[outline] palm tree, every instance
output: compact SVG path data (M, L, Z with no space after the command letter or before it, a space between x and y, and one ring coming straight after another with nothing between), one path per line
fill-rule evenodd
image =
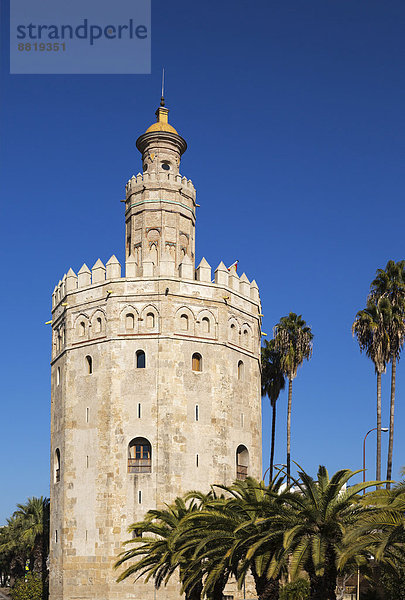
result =
M186 600L200 600L202 588L202 573L193 581L193 585L185 585L185 575L186 569L192 558L193 548L183 552L181 556L177 553L178 549L174 541L174 535L177 531L180 523L186 515L199 509L200 502L193 500L188 503L183 498L176 498L175 502L162 510L148 510L144 520L131 525L129 529L135 535L134 539L129 540L124 544L130 544L134 547L122 553L115 565L115 569L131 560L131 564L119 576L117 581L121 581L133 575L138 579L146 574L145 583L153 578L157 589L163 584L166 585L171 576L179 569L179 574L186 596Z
M383 297L388 299L392 306L392 317L390 325L390 338L391 354L390 358L392 367L391 380L390 414L389 435L389 443L387 465L387 489L390 489L390 482L392 474L393 443L394 431L394 417L395 397L396 375L396 364L399 359L404 341L405 333L405 261L403 260L396 262L389 260L385 269L378 269L375 278L371 284L369 297L374 300Z
M276 410L276 403L280 393L285 387L285 380L281 366L281 356L279 352L275 350L275 340L265 340L265 345L261 350L261 364L262 368L261 377L261 394L269 398L272 409L272 421L271 444L270 454L269 481L273 480L273 471L275 442Z
M355 526L359 519L368 509L360 503L361 497L358 493L377 482L360 483L350 487L346 486L347 482L360 471L353 472L347 469L338 471L330 478L325 466L319 466L316 481L301 469L298 480L294 480L296 490L283 502L291 508L290 512L284 514L281 510L279 515L269 521L269 537L274 535L274 531L278 529L284 532L284 551L290 555L290 576L294 579L304 569L310 577L311 600L336 600L335 592L339 558L343 551L345 534Z
M374 364L375 370L377 377L377 443L376 466L376 479L381 481L381 376L386 370L386 366L390 359L390 341L389 330L391 311L391 306L388 298L380 298L376 300L369 299L366 308L358 312L352 327L352 333L356 336L360 347L360 352L364 351Z
M285 516L290 509L285 504L285 500L289 495L289 491L284 484L284 477L278 477L271 481L267 487L263 481L259 482L249 478L245 482L237 481L227 490L235 497L228 502L238 505L245 515L243 521L236 531L238 540L236 544L242 548L242 558L239 569L239 584L243 580L249 568L254 578L258 600L279 600L280 578L287 575L287 556L283 548L283 531L274 527L274 523L282 512ZM272 572L269 576L269 571L273 566Z
M31 557L30 564L32 561L32 572L41 573L44 580L46 573L46 563L49 547L49 499L41 496L40 498L33 497L28 499L25 504L17 504L17 509L13 515L21 524L21 539L27 548Z
M292 383L297 374L298 367L303 363L304 359L309 360L312 354L312 346L313 335L309 326L307 326L301 315L290 312L288 316L282 317L279 322L274 328L274 334L275 348L281 355L281 368L283 372L287 377L289 382L288 401L287 424L287 482L290 483L291 442L291 414L292 392Z
M269 486L252 478L242 481L237 481L231 486L214 486L226 492L226 496L214 496L197 512L188 514L180 524L178 538L179 548L194 546L194 560L189 563L188 569L189 575L188 582L192 583L195 576L194 569L203 565L204 573L204 585L203 594L213 600L222 600L224 588L231 574L237 579L239 586L243 584L245 577L250 569L253 575L259 600L278 600L279 580L282 572L282 565L279 561L280 569L271 577L267 577L267 569L282 547L283 533L262 544L263 531L268 532L268 524L266 520L266 530L260 525L264 517L268 518L276 514L275 505L281 505L284 497L281 488L283 479L270 482Z
M395 572L399 566L403 566L405 562L405 487L403 483L396 486L391 490L384 490L380 489L373 493L367 494L360 502L369 509L360 517L355 528L348 532L345 537L345 548L339 560L340 566L344 566L346 562L356 556L364 556L367 561L371 555L376 562L386 566Z

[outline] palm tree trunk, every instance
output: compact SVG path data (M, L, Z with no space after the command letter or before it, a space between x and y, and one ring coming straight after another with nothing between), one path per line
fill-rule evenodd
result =
M376 480L381 481L381 372L378 371L377 374L377 442L376 465Z
M291 446L291 414L292 392L292 378L289 378L288 402L287 423L287 484L290 485L290 478Z
M392 472L393 445L394 427L394 416L395 394L396 367L396 358L393 356L392 363L391 390L390 409L389 439L388 457L387 466L387 480L391 480ZM390 483L387 483L385 488L390 489Z
M256 591L258 600L279 600L279 594L280 584L279 577L275 578L269 578L265 575L261 575L259 576L253 562L251 566L251 571L254 578Z
M271 482L273 478L273 469L274 459L275 441L275 437L276 415L276 402L275 400L272 404L272 423L271 442L270 461L270 465L269 472L270 470L269 478L269 482Z

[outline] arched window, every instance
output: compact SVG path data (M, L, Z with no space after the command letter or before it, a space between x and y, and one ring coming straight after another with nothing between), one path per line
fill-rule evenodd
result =
M146 366L146 356L144 351L142 350L138 350L136 353L136 367L139 368L145 368Z
M186 331L188 330L189 322L188 317L186 314L182 314L180 318L180 322L181 330Z
M202 370L202 356L198 353L194 353L192 356L192 370L194 371L201 372Z
M101 317L97 317L95 325L95 329L96 333L100 333L102 330L102 321Z
M54 479L55 483L59 482L60 480L60 452L58 448L57 448L55 452L54 474Z
M237 479L241 480L245 480L248 475L249 459L249 453L247 449L244 445L239 445L236 452L236 475Z
M79 336L84 338L86 329L85 323L84 321L81 321L79 325Z
M155 326L155 316L152 312L148 312L146 316L146 325L148 329L153 329Z
M128 473L151 473L151 457L152 451L150 442L146 438L138 437L130 441L128 448Z
M204 317L201 322L202 326L202 332L205 333L210 333L210 322L208 318L209 317Z
M87 370L88 375L93 373L93 366L92 357L88 355L85 358Z
M238 379L242 381L243 381L244 377L244 365L243 361L239 361L238 364Z
M248 346L249 342L249 333L247 329L244 329L243 332L243 344L244 346Z
M126 316L125 321L125 326L127 330L133 330L134 328L134 316L132 313L128 313Z
M56 383L58 387L60 384L60 367L57 368L56 379Z

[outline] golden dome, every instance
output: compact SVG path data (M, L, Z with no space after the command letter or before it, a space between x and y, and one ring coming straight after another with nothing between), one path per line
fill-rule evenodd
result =
M153 124L147 129L145 133L147 133L159 131L163 131L176 134L178 135L178 133L175 128L170 125L169 123L165 123L160 121Z
M156 112L157 122L153 124L147 129L145 133L156 132L163 131L161 132L166 132L174 134L179 135L175 128L171 126L168 122L168 109L161 105ZM162 102L164 102L162 97Z

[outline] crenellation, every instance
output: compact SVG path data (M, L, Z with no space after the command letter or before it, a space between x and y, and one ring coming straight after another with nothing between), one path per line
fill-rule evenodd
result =
M78 272L78 288L82 288L90 286L92 277L91 276L91 272L87 265L84 263L81 268Z
M211 284L211 267L208 263L204 257L203 257L199 264L199 265L196 270L196 280L204 282L210 282Z
M134 255L130 255L126 260L125 265L125 277L128 278L135 278L137 275L137 271L138 265L136 259Z
M62 299L65 297L66 293L66 279L67 277L65 273L64 275L61 282L60 291L60 298Z
M143 273L143 277L152 277L154 276L155 266L153 259L150 255L150 254L143 260L142 267Z
M256 303L260 304L259 288L255 280L253 280L250 285L250 296Z
M106 280L121 278L121 265L115 255L112 255L111 257L106 264Z
M228 270L229 278L229 284L228 284L230 288L238 292L240 291L239 278L235 268L230 269L232 270Z
M57 304L57 286L55 286L52 295L52 308L54 308Z
M221 261L215 271L215 283L219 285L226 286L227 288L229 281L229 272L227 268L223 262Z
M179 267L179 274L180 278L187 279L193 279L195 278L194 271L194 267L192 259L187 255L185 255L182 260Z
M175 275L175 260L173 256L168 251L164 251L160 258L159 269L159 273L160 277L173 276Z
M239 290L242 296L246 296L250 297L250 282L245 273L243 273L240 278L239 283Z
M100 259L98 259L92 268L92 284L97 283L99 283L105 281L106 275L106 268Z
M66 292L68 292L76 290L78 285L78 278L72 268L70 268L67 274L66 279Z

